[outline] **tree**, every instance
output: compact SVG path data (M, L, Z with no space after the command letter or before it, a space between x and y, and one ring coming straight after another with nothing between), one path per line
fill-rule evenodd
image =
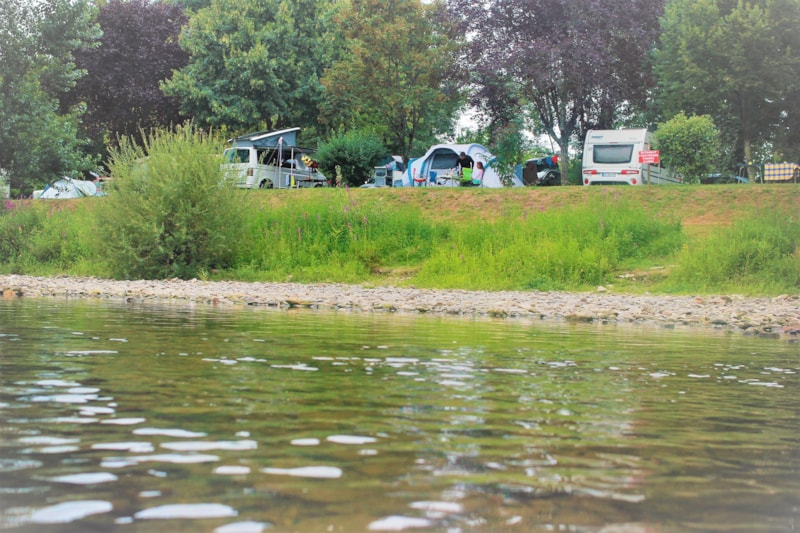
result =
M583 137L588 129L612 127L617 117L630 108L644 105L651 79L647 59L653 45L659 17L663 10L663 0L598 0L578 2L571 0L489 0L482 2L467 0L447 0L451 19L458 24L465 36L466 45L461 60L464 69L469 68L476 91L473 100L500 122L509 120L509 115L515 113L531 113L540 126L560 147L563 183L567 181L570 141L575 137ZM486 105L495 102L505 103L500 107Z
M800 3L792 0L672 0L665 10L659 47L656 54L655 70L657 74L659 102L664 115L668 117L681 111L712 116L730 142L735 144L738 157L751 162L758 148L778 137L788 139L796 138L800 129L795 108L800 82Z
M323 91L318 78L329 63L330 47L326 41L328 14L331 2L322 0L262 0L247 2L232 0L213 0L208 7L200 9L193 15L180 37L180 45L191 57L188 65L177 71L162 86L166 93L181 98L183 111L194 118L199 125L228 126L232 131L289 127L311 127L317 123L317 108Z
M421 136L430 140L435 132L450 131L459 100L454 81L446 77L451 56L448 37L443 28L436 25L438 7L436 3L424 3L417 0L353 0L341 3L343 7L334 20L340 25L346 49L339 60L326 70L322 82L327 91L321 119L331 128L375 128L393 152L408 158Z
M682 175L685 181L692 183L698 183L702 177L711 173L718 169L720 157L719 132L709 115L688 117L683 113L679 113L666 122L659 125L655 135L658 148L665 167L672 169Z
M19 195L24 195L62 175L74 176L95 166L95 159L83 153L84 141L78 137L78 123L82 110L79 106L62 112L59 108L58 97L71 88L83 72L75 66L74 54L77 49L87 46L100 35L93 21L94 13L90 2L78 0L40 0L34 3L23 0L3 0L0 4L0 168L8 173L12 190Z
M121 137L137 135L141 129L149 129L181 123L186 119L179 111L179 100L164 95L159 86L161 81L170 77L172 71L186 65L189 57L179 46L177 41L181 28L188 20L180 6L145 0L111 0L101 5L97 19L103 32L99 46L82 48L76 55L77 66L87 72L62 102L70 106L82 101L87 106L82 126L96 144L102 146L105 138L109 138L112 142Z

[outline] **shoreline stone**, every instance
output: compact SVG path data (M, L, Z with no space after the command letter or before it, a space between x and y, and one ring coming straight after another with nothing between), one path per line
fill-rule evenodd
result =
M179 280L135 280L119 281L92 277L0 275L0 293L3 299L30 298L77 298L115 300L131 303L155 302L196 303L217 306L262 306L271 308L337 310L496 318L607 323L656 324L667 327L724 328L750 335L800 342L800 295L749 298L738 296L679 296L618 294L608 290L589 293L522 291L498 291L436 290L382 286L221 281Z

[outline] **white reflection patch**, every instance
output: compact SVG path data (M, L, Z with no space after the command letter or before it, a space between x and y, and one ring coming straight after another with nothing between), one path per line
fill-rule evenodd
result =
M103 472L99 472L95 473L88 473L65 475L51 478L51 481L79 485L87 485L111 482L118 480L117 476L111 473Z
M433 522L429 519L401 516L390 516L376 521L371 522L367 528L371 531L400 531L412 528L424 528L433 526Z
M69 523L91 515L109 512L114 508L110 502L97 500L86 500L82 501L66 502L38 510L32 514L31 519L33 523L49 524L62 523Z
M213 518L237 516L237 511L229 506L220 504L200 503L195 504L184 504L166 505L143 510L134 514L135 519L172 519L181 518L192 519Z
M326 440L333 443L342 444L356 445L369 444L377 442L377 438L361 436L339 435L328 436Z
M287 469L275 468L265 468L260 471L267 474L282 475L297 477L318 478L333 479L341 477L342 473L341 469L337 467L327 466L312 466L308 467L303 467Z
M205 442L192 441L188 442L180 442L164 443L160 446L167 449L177 451L197 451L220 450L239 451L257 449L257 442L253 440L243 440L239 441L227 441Z
M147 428L138 428L133 431L134 434L141 435L158 435L176 438L192 438L203 437L207 435L206 433L189 431L180 429L169 429Z

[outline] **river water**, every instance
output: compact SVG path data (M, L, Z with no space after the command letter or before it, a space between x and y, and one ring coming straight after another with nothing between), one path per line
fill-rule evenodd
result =
M796 344L715 330L692 331L640 326L576 324L373 314L25 299L0 302L0 529L25 532L108 531L140 532L357 531L796 531L800 526L800 353Z

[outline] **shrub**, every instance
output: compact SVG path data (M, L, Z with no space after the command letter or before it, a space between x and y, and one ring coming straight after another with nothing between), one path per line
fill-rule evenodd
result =
M340 169L345 182L341 185L360 186L372 175L373 169L386 156L387 150L380 138L374 133L362 131L353 131L333 138L326 143L322 143L316 155L316 159L321 169L325 175L330 177L337 176L336 167Z
M242 205L246 196L233 189L233 185L223 182L219 167L221 162L222 144L213 137L187 125L171 130L158 130L146 137L142 146L137 145L130 139L124 139L118 148L112 152L110 166L112 178L109 195L98 210L99 230L112 275L119 278L140 278L153 279L175 277L187 279L212 270L228 268L232 265L243 233L246 209Z

